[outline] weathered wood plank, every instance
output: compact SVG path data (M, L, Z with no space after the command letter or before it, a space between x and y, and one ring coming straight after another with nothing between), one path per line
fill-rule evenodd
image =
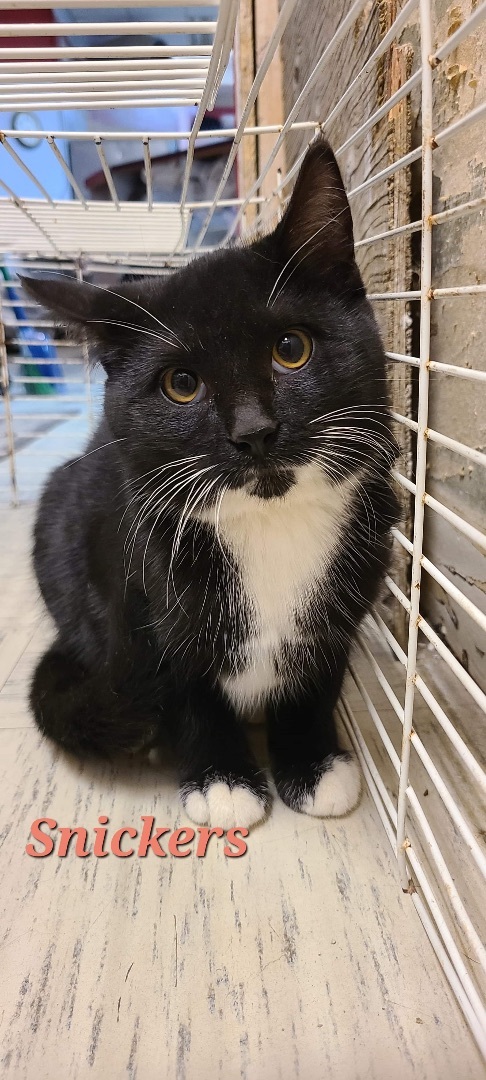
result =
M240 0L238 21L236 50L238 61L236 68L236 98L237 116L239 121L255 76L255 54L253 0ZM257 178L257 137L248 135L243 138L237 158L238 191L244 194L250 190ZM249 204L245 211L243 223L246 228L250 228L256 216L256 204ZM248 126L256 126L256 111L254 107L248 119Z
M279 47L274 57L259 93L257 101L257 121L259 126L284 123L281 51ZM258 69L264 57L268 43L277 21L279 7L278 0L265 0L265 3L254 5L256 69ZM259 194L269 199L268 207L274 214L278 212L279 204L272 194L279 180L279 173L283 172L285 165L285 158L283 147L279 152L269 171L263 180ZM258 135L258 167L260 171L273 149L277 135Z

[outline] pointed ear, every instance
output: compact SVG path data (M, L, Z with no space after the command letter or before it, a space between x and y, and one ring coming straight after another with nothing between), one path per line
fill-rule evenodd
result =
M327 141L321 137L312 143L303 161L288 207L274 234L274 238L286 260L292 259L292 264L304 273L324 273L339 264L354 264L354 248L352 216L337 162Z
M89 340L96 342L114 341L121 328L118 324L133 323L133 319L127 311L127 301L121 296L87 282L80 282L61 273L38 272L34 275L20 276L22 286L27 295L31 297L53 314L60 323L67 326L79 336L80 329Z

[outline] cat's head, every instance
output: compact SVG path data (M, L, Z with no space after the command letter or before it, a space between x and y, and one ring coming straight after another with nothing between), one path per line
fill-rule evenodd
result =
M105 409L112 432L133 476L172 462L193 459L208 485L207 500L215 499L223 482L264 498L284 495L293 484L297 467L317 461L334 481L362 467L366 460L386 465L394 454L386 412L384 356L376 324L355 262L351 213L336 160L327 142L320 138L308 150L283 219L269 236L202 256L170 275L139 280L107 290L60 275L45 274L23 280L25 290L64 323L84 333L107 372Z

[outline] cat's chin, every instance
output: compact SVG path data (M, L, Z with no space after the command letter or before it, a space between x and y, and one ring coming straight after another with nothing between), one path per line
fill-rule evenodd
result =
M291 488L296 483L295 472L291 469L273 469L255 470L244 481L245 489L248 494L258 498L266 500L284 497Z
M246 495L252 495L259 499L282 499L296 482L296 477L294 469L271 468L266 465L251 465L234 478L230 487L234 490L244 489Z

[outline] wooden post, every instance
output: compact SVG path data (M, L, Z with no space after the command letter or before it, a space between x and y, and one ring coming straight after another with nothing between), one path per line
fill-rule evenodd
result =
M394 237L389 241L388 254L389 279L387 287L393 292L411 289L411 235L406 233ZM390 161L398 160L411 149L411 119L410 100L407 96L389 112L389 141L388 150ZM387 337L386 345L389 351L405 354L409 351L411 336L411 321L410 304L404 301L395 301L388 304ZM411 172L407 169L401 169L390 178L388 208L390 229L397 228L410 221ZM394 409L404 415L411 415L413 369L405 363L391 362L389 371L390 391ZM394 45L389 53L385 82L385 95L390 96L411 76L413 49L410 45ZM397 424L396 437L402 453L403 471L410 477L412 464L412 435L409 429ZM408 594L409 560L401 550L395 557L394 577L402 591ZM395 634L403 649L407 648L408 616L401 606L396 605L394 624ZM405 534L411 539L412 525L411 499L406 492L401 491L403 514L401 526Z
M240 116L256 73L262 60L279 14L278 0L241 0L238 27L237 110ZM283 124L284 116L281 55L279 48L273 59L259 93L258 99L248 122L248 126L263 126L271 124ZM245 195L254 183L260 170L265 163L273 148L278 134L244 136L238 158L238 177L239 195ZM262 183L259 194L267 198L277 213L279 201L271 196L278 182L279 172L285 170L285 156L282 149ZM255 206L249 206L245 214L245 228L251 227L256 215Z
M257 122L259 126L274 124L282 125L284 121L284 113L281 52L279 47L273 59L260 91L257 103ZM264 57L269 40L279 16L279 0L255 0L255 60L257 69ZM277 213L279 208L279 201L271 195L279 181L279 172L285 172L285 155L282 147L263 181L259 194L266 197L269 201L268 205ZM277 134L258 135L258 166L260 171L268 158L277 138Z
M240 0L239 14L237 30L237 61L235 65L236 81L236 107L238 122L241 115L253 82L255 73L254 9L253 0ZM257 176L257 137L248 135L243 137L237 157L237 179L239 196L244 196L254 184ZM256 204L249 204L243 218L243 230L250 228L256 216ZM248 121L248 126L256 126L256 111L254 107Z

